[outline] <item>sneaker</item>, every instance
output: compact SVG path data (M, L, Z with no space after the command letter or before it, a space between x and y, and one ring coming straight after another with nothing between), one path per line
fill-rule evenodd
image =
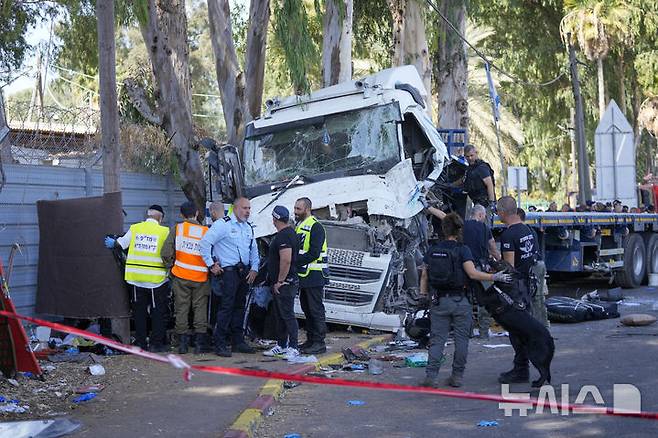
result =
M268 350L263 352L263 355L266 356L270 357L279 356L283 355L287 353L286 349L283 348L278 345L275 345L275 346Z
M285 349L285 357L287 360L300 356L300 351L294 348L289 347Z

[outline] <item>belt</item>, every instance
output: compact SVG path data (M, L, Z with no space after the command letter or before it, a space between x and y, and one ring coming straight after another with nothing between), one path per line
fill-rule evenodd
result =
M250 269L250 267L251 266L240 263L236 265L223 267L223 271L229 272L233 272L234 271L239 272Z
M465 293L463 292L456 292L444 293L436 292L435 295L437 298L446 297L461 297L465 296Z

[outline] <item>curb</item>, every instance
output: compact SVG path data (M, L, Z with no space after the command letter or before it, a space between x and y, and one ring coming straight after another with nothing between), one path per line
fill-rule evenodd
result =
M283 391L284 380L270 379L262 387L257 398L243 411L231 425L223 437L226 438L251 438L253 433L264 417L270 414L277 400ZM294 365L283 371L292 374L303 374L317 370L321 367L335 364L339 364L344 361L342 353L333 353L324 357L320 357L318 363ZM359 348L366 349L373 345L390 341L394 335L381 335L353 345L351 348Z

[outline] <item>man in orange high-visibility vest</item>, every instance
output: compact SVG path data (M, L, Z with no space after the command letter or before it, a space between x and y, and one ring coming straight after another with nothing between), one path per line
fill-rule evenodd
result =
M178 354L187 354L190 342L189 323L189 313L191 307L193 314L193 325L195 336L195 343L194 354L200 354L206 345L207 317L208 300L210 292L210 284L208 278L208 269L200 254L199 243L209 228L202 225L196 219L198 212L194 204L188 201L182 204L180 211L184 221L175 225L172 229L162 251L162 257L165 265L171 269L172 289L174 294L175 316L175 331L179 340Z

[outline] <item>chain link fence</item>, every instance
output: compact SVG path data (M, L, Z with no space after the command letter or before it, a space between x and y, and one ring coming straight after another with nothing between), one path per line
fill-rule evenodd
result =
M4 163L36 165L48 165L78 168L100 166L99 128L100 114L98 110L86 107L72 108L64 108L53 106L40 106L25 102L7 102L5 107L7 122L9 129L9 141L3 146L2 155Z

